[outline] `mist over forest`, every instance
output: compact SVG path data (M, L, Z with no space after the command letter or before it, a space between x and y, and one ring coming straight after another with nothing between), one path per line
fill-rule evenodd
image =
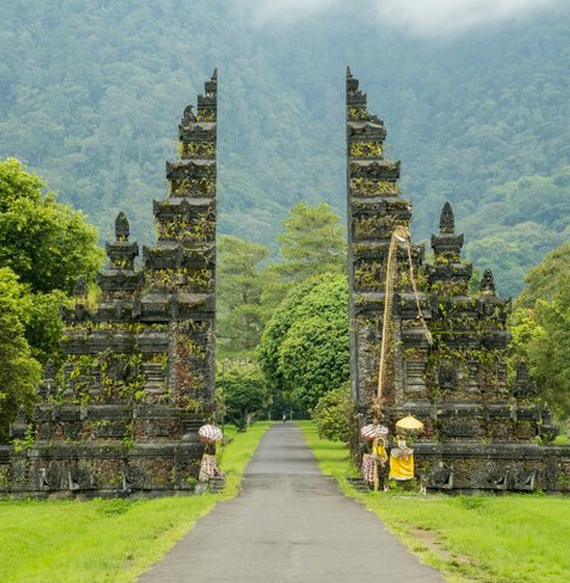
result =
M85 211L100 230L102 241L110 237L115 215L120 209L129 213L133 235L145 244L153 240L152 199L165 196L164 160L176 157L177 125L182 111L217 65L220 83L219 158L220 231L270 245L290 208L302 199L314 204L324 199L345 216L344 70L348 63L369 96L369 108L387 122L387 156L402 160L403 193L414 203L414 238L425 243L437 228L440 209L447 199L453 204L459 230L466 234L466 254L480 271L490 266L502 294L518 294L526 272L550 250L570 239L570 7L555 1L534 2L498 2L488 18L474 11L470 20L455 21L433 0L430 21L420 19L405 1L399 18L392 18L395 2L279 2L280 10L267 12L267 1L160 0L149 5L122 0L43 2L39 0L16 0L3 6L0 28L0 157L15 156L46 179L62 201Z

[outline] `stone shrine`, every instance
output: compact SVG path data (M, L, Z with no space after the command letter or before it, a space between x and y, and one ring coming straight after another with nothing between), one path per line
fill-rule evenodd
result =
M61 373L50 364L45 368L45 378L38 389L38 402L29 425L22 411L11 431L16 447L0 447L0 493L40 497L81 495L88 496L160 495L195 491L203 448L196 431L214 412L214 356L215 284L217 75L215 71L198 100L196 113L188 105L179 124L179 158L165 166L170 192L165 200L153 202L158 241L155 246L142 248L142 269L135 269L135 259L139 254L138 244L129 240L129 221L121 211L115 221L115 240L106 244L109 268L97 277L102 296L94 308L89 301L85 281L80 277L74 291L73 304L62 312L67 327L63 339L65 359Z
M510 300L501 300L496 293L491 270L485 270L477 293L470 292L472 266L460 258L464 235L455 233L453 209L447 202L442 209L439 230L431 239L434 260L427 265L423 245L410 245L409 254L402 243L398 244L390 336L382 403L384 418L382 422L393 430L396 420L410 413L424 422L425 430L414 444L417 479L430 490L459 490L570 491L570 447L547 446L557 434L548 412L533 400L536 390L523 362L519 365L514 383L507 382L507 351L510 335L506 328L506 319L510 309ZM358 405L360 427L372 421L372 404L378 383L386 284L387 259L392 235L397 226L409 230L412 213L411 204L400 196L399 184L400 164L383 158L383 147L386 131L384 123L367 109L367 97L359 88L359 81L347 70L346 88L350 311L351 392ZM417 299L410 280L410 258L419 292Z

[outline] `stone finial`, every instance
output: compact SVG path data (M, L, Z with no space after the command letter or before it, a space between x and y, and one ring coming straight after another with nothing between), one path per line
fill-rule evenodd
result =
M192 105L188 105L184 110L182 119L181 124L183 127L187 127L193 125L191 124L196 123L197 119L193 111L193 107Z
M540 434L543 439L548 443L552 442L556 437L559 433L559 426L552 422L552 412L547 408L543 411L542 418L542 422L540 430Z
M527 364L524 360L520 360L516 367L515 388L515 396L519 398L528 398L536 395L538 391L538 387L536 381L532 379L529 373Z
M496 290L495 291L495 286L493 274L490 269L486 269L482 277L480 287L480 291L484 293L486 292L494 294Z
M218 71L216 67L211 77L208 81L205 82L205 89L206 95L214 95L217 91L217 87Z
M346 74L347 91L352 92L358 91L359 87L359 81L353 76L349 67L347 65Z
M27 425L27 418L25 409L23 405L21 405L18 411L18 414L16 420L16 424L19 425Z
M83 298L85 298L87 293L87 287L84 275L80 275L77 280L77 281L73 290L73 296Z
M440 219L440 232L442 233L453 234L455 229L454 216L452 208L449 202L445 202L441 212Z
M117 216L115 220L115 236L117 241L128 241L130 233L130 227L128 219L126 215L123 211L120 211Z
M23 404L19 409L16 420L10 429L10 436L14 439L24 439L28 428L26 412Z
M46 363L46 364L44 368L44 380L48 381L49 380L53 380L55 377L55 364L52 359L49 359Z
M528 371L528 367L525 361L521 359L516 367L516 378L517 384L523 385L527 383L529 376Z
M44 374L42 382L38 384L36 389L37 395L42 401L53 392L51 391L57 387L55 363L50 358L46 364L44 368Z

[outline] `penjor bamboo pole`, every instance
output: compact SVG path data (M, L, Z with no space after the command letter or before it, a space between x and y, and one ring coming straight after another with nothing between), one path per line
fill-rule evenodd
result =
M399 227L394 230L391 238L388 255L386 273L385 290L384 307L382 329L382 335L378 381L374 411L374 422L376 423L380 421L383 392L386 370L387 351L389 343L390 329L393 303L394 281L396 276L398 240L402 238L399 231L403 231L403 228Z

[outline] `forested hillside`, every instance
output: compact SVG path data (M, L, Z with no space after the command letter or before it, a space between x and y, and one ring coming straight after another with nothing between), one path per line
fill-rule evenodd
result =
M158 0L149 5L131 0L63 0L57 3L34 0L14 0L3 5L0 23L0 157L14 155L45 177L62 198L87 212L106 238L117 210L124 209L132 219L134 234L145 243L153 238L151 199L164 196L164 159L175 156L176 125L182 110L214 68L219 66L221 95L219 137L221 231L269 244L291 206L304 198L313 204L323 199L344 212L344 67L348 62L369 94L369 106L388 123L388 155L402 160L405 191L415 204L415 237L427 241L445 199L453 202L459 228L466 232L466 252L479 268L492 267L502 293L519 292L525 271L551 249L570 238L570 7L560 7L516 23L488 26L448 39L419 38L381 25L362 9L348 7L292 24L251 25L249 14L229 0Z

